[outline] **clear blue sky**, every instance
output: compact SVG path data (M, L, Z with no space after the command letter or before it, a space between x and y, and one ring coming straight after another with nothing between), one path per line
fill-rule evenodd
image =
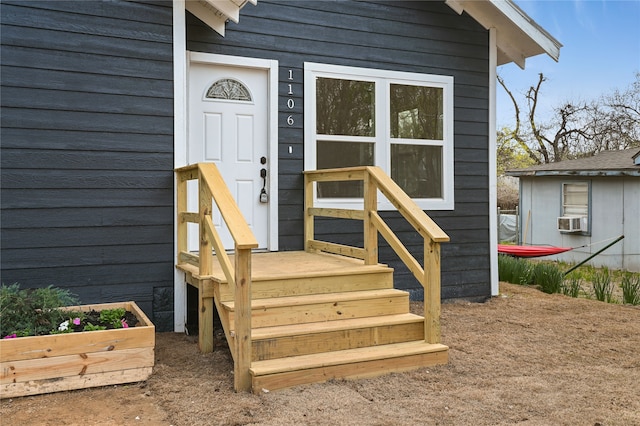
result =
M616 88L623 89L629 86L634 79L635 72L640 71L640 0L515 0L517 5L563 45L560 51L560 59L557 63L546 54L526 59L526 69L522 70L516 64L508 64L498 67L498 73L520 102L521 110L525 104L523 95L529 87L537 83L538 74L542 72L548 80L542 85L540 113L550 115L552 108L568 100L592 100ZM497 127L512 126L515 122L512 104L502 87L497 85Z

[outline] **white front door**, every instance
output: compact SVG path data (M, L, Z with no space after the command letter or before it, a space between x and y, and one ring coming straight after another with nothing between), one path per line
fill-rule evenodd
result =
M257 240L260 249L267 249L269 245L269 204L272 198L269 182L270 176L269 164L277 159L269 159L269 72L265 69L215 64L190 62L188 76L188 139L187 162L191 164L202 162L215 162L223 178ZM213 220L227 250L234 249L234 243L214 203ZM198 250L198 232L195 226L189 228L189 250ZM194 185L188 194L189 211L197 211L197 193Z

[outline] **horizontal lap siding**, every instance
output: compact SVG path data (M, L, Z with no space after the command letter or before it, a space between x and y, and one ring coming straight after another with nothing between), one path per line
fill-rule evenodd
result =
M46 1L40 2L2 1L2 155L0 161L2 184L2 282L20 282L23 287L60 286L77 293L83 303L135 300L152 318L159 330L172 330L173 311L173 116L172 11L170 3L114 1L110 2Z
M488 199L488 33L466 14L459 16L442 2L267 1L260 0L256 7L249 4L242 9L239 24L228 22L225 38L221 37L188 13L187 44L188 50L230 55L279 60L279 179L280 249L285 250L303 249L303 137L303 63L313 62L418 73L449 75L454 76L455 136L455 210L427 212L451 236L451 242L442 244L442 293L444 298L468 297L486 297L490 295ZM317 234L330 241L358 244L362 242L361 224L356 221L318 220ZM381 239L380 260L396 268L396 286L410 290L417 297L421 297L420 286ZM422 262L422 243L393 212L384 212L392 227ZM294 98L296 108L289 110L286 104L288 98ZM287 125L286 116L293 114L294 126ZM293 70L294 80L288 81L288 70ZM286 95L291 82L294 96Z

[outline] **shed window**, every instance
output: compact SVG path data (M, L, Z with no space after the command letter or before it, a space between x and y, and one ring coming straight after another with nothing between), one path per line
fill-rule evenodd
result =
M305 68L305 168L309 170L367 165L376 165L385 170L418 205L425 209L453 209L453 77L429 75L306 63ZM361 182L336 182L332 183L317 183L316 204L331 207L357 208L362 202L363 190ZM393 206L381 196L378 208L382 210L392 210Z
M563 183L563 193L562 216L572 217L587 216L589 215L589 187L588 182L577 182L575 183Z

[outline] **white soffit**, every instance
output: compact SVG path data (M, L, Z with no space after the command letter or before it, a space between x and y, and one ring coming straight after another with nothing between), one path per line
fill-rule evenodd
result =
M545 53L558 62L562 44L559 42L528 16L512 0L445 0L446 4L459 14L466 12L486 29L496 28L496 42L498 51L497 66L513 62L523 69L525 68L525 60L530 57Z
M221 35L225 36L225 27L228 20L238 23L240 10L246 3L257 4L257 0L187 0L184 7L191 13Z

